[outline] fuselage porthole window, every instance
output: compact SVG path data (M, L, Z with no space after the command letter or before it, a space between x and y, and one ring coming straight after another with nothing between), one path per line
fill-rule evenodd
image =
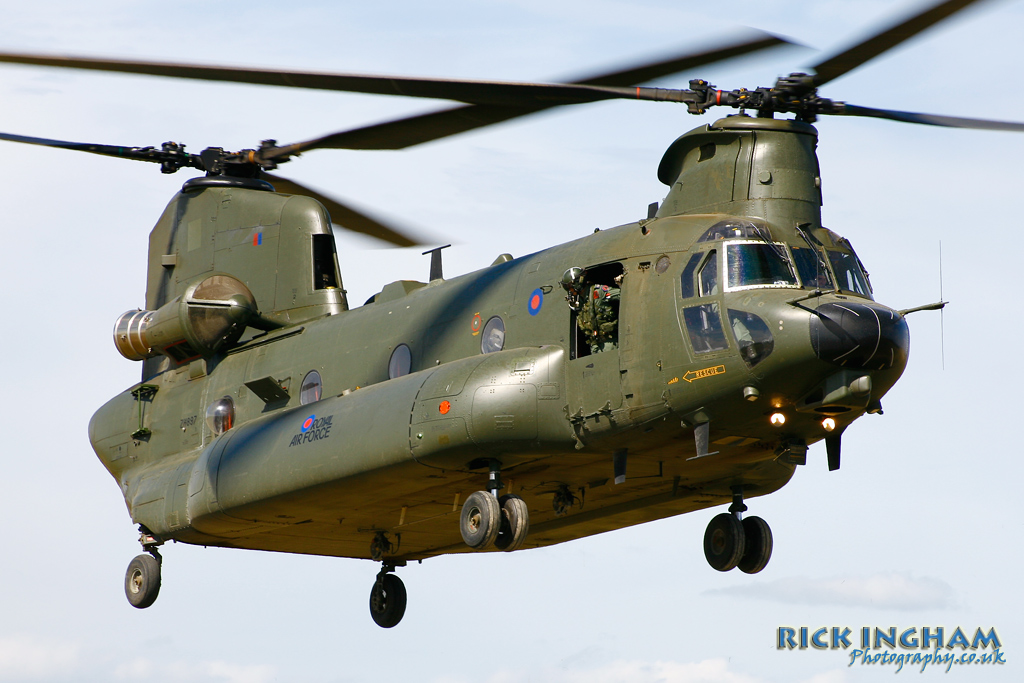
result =
M235 414L233 399L229 396L225 396L220 399L215 400L208 405L206 412L206 419L207 425L213 435L219 435L231 429L233 425Z
M481 353L486 354L503 350L505 335L505 329L503 321L500 316L492 316L486 323L481 334Z
M300 392L300 404L304 405L315 402L320 400L322 396L322 382L320 374L315 370L311 370L305 377L302 382Z
M394 350L390 357L388 373L390 379L394 379L409 374L411 370L411 350L406 344L400 344Z

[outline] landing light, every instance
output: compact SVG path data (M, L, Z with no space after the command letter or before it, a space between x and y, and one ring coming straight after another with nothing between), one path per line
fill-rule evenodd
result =
M777 426L781 426L785 424L786 418L784 414L777 412L770 415L770 420L771 424Z
M829 417L822 420L821 424L823 429L827 432L831 432L835 429L836 425L835 420Z

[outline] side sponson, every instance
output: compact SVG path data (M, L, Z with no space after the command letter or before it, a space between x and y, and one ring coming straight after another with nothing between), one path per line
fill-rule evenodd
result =
M303 505L340 515L368 505L361 497L372 487L375 499L409 489L419 463L461 470L480 457L500 457L508 465L522 458L574 448L573 432L564 415L564 371L560 347L514 349L461 360L261 418L227 432L206 447L192 469L188 484L187 517L192 529L211 536L238 537L272 529L282 505ZM428 468L422 468L422 487L431 485Z

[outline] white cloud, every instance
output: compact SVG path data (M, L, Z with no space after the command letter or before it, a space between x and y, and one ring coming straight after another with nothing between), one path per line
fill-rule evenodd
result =
M20 681L47 678L72 672L76 667L79 657L79 649L77 645L35 638L30 636L0 637L0 680L9 680Z
M619 683L625 681L632 683L766 683L770 680L729 670L729 661L723 657L696 662L619 660L606 665L587 668L550 668L539 671L532 670L496 672L486 679L487 683ZM844 670L832 670L819 673L805 679L801 679L801 683L845 683L850 679ZM447 675L432 679L432 683L465 683L467 679Z
M832 670L815 675L803 681L803 683L845 683L848 679L847 673L843 670Z
M116 678L121 680L180 681L219 683L265 683L272 680L276 675L276 668L266 665L250 665L216 661L189 663L179 661L169 662L158 662L145 658L138 658L118 666L114 673Z
M706 591L704 595L727 595L736 597L753 598L792 604L836 605L904 610L914 610L952 607L956 605L954 590L944 581L928 577L917 577L904 573L882 573L864 577L851 577L820 579L794 577Z
M764 683L762 679L730 671L728 662L724 659L709 659L698 662L657 661L653 662L620 660L601 666L590 668L551 668L538 671L531 670L515 672L501 671L493 674L487 679L488 683L587 683L620 683L625 680L634 683ZM435 683L453 683L451 678L435 679ZM831 681L813 681L807 683L834 683Z
M634 683L757 683L758 679L742 674L729 671L727 661L723 659L710 659L694 663L685 663L666 661L653 662L619 661L607 666L588 671L569 672L559 683L616 683L623 681L630 681Z

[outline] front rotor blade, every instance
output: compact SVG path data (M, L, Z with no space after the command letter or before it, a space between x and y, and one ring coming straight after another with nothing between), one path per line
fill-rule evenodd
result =
M631 97L631 90L607 90L601 86L626 88L664 75L787 43L784 39L758 32L755 36L740 42L700 53L681 55L567 84L525 83L324 73L118 60L7 53L0 53L0 62L204 80L425 98L454 100L470 104L495 105L519 107L542 105L543 107Z
M266 155L267 159L284 159L301 152L321 148L369 150L393 150L402 149L553 108L557 103L549 103L515 107L492 105L471 105L450 108L340 132L280 148ZM625 88L630 84L658 78L723 60L790 43L784 39L759 33L757 37L699 53L675 57L612 72L591 76L567 85L574 86L586 85L607 88ZM636 92L631 88L625 97L636 97Z
M832 113L840 115L879 118L904 122L945 127L950 127L989 130L1024 132L1024 123L958 117L872 108L843 104L841 109Z
M978 0L946 0L905 20L899 24L872 36L841 53L825 60L813 67L816 73L814 83L819 86L843 75L892 48L958 11L972 4Z
M639 65L618 71L600 74L585 78L573 79L570 83L578 85L613 86L626 87L648 82L662 77L777 46L796 44L786 39L770 34L753 30L751 38L729 45L697 53L675 56L656 62Z
M262 177L270 182L278 192L307 196L316 199L327 208L333 224L340 228L368 235L400 247L417 246L423 244L420 240L409 236L393 226L389 226L341 202L286 178L268 173L261 173Z

